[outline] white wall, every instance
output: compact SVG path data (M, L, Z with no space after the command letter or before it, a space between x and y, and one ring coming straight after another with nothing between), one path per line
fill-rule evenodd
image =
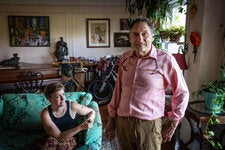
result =
M187 81L189 88L191 92L195 91L203 84L216 79L220 78L220 66L224 58L224 50L222 42L222 37L225 43L223 36L225 28L225 15L224 11L225 5L225 0L218 0L214 1L208 0L200 0L195 2L197 6L197 12L195 17L190 17L189 23L188 25L189 33L193 31L198 32L201 36L201 43L198 49L195 63L193 63L194 56L193 51L193 47L189 40L189 44L188 61L189 68L186 73ZM223 25L223 27L220 26ZM188 38L189 39L189 35Z
M123 6L63 6L54 5L50 6L38 5L0 5L0 18L1 22L0 27L0 61L12 57L12 53L18 53L20 58L20 62L37 63L52 63L55 59L52 54L55 50L55 45L61 36L67 42L69 50L69 55L77 57L94 57L98 59L108 54L113 55L117 55L123 52L129 48L114 47L113 38L114 32L120 32L119 20L122 18L127 18L128 14L125 14L125 10ZM38 16L50 16L50 39L51 47L10 47L9 44L8 23L7 16L10 15ZM86 43L86 18L110 18L110 48L87 48Z

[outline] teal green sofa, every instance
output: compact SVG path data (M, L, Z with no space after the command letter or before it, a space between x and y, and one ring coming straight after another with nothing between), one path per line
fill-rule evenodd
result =
M1 95L0 100L0 150L32 150L39 149L40 144L43 139L46 135L40 121L40 114L43 108L44 108L50 104L43 93L14 93L10 94L5 94ZM95 150L100 150L102 142L102 123L98 105L95 101L92 101L92 95L88 93L82 92L66 92L66 99L72 101L76 101L81 104L92 108L96 111L96 115L92 129L84 130L77 134L78 150L83 150L88 149ZM78 123L81 123L86 118L83 116L79 116L78 114L77 119Z

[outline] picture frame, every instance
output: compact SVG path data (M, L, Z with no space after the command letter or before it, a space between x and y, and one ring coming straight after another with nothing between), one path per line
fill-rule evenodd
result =
M114 47L131 47L131 45L129 39L129 33L127 32L118 32L114 33Z
M10 46L13 47L50 47L50 38L49 21L49 17L47 16L8 16L9 39Z
M126 18L122 18L124 19L120 19L120 30L129 30L129 20Z
M86 37L87 44L87 48L103 48L110 47L110 19L108 18L97 19L95 18L87 18L86 21L87 34Z

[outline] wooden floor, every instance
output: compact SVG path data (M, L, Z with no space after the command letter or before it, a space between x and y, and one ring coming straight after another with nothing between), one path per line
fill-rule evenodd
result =
M101 115L103 126L103 130L105 128L107 121L108 115L107 106L105 105L103 106L101 106L99 107ZM173 139L171 142L163 143L162 146L162 150L174 150L175 141Z

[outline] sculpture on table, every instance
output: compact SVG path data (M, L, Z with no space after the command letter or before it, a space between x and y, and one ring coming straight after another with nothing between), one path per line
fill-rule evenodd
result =
M55 50L54 54L56 57L58 62L63 62L65 59L66 61L65 56L69 55L68 54L68 50L67 43L63 41L63 37L60 37L60 42L59 40L56 44L56 52Z
M15 66L19 64L20 56L19 58L17 53L15 53L12 55L14 56L9 59L4 60L0 62L0 65L5 66Z

